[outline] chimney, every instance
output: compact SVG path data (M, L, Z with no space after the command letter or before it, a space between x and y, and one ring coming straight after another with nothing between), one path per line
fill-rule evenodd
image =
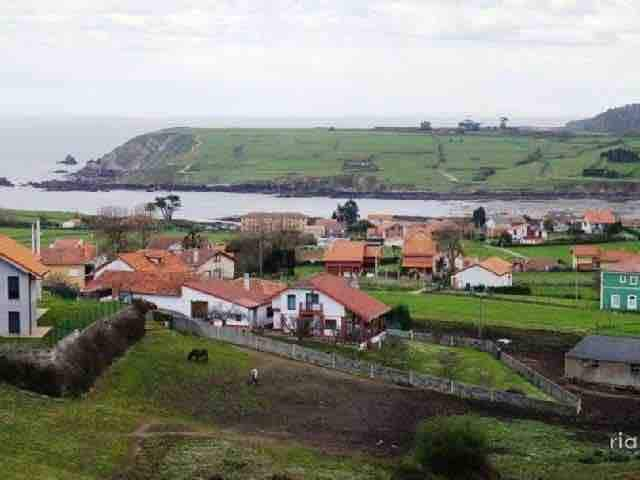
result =
M250 291L251 287L251 283L250 276L248 273L245 273L244 276L244 282L243 280L245 290Z
M31 237L31 242L32 252L35 256L36 252L35 233L35 223L32 224Z
M41 252L41 227L40 220L39 217L36 221L36 240L37 250L36 254L39 256Z

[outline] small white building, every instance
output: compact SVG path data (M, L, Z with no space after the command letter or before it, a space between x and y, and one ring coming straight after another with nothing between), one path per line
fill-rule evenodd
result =
M202 278L225 279L233 279L235 276L236 260L233 254L222 249L210 248L202 248L200 249L192 249L184 251L180 255L182 259L194 272L198 276Z
M287 287L283 283L246 277L234 281L210 279L206 280L194 280L186 282L182 288L182 304L180 313L195 318L205 319L228 326L232 326L252 328L261 328L273 325L275 314L272 301Z
M357 341L365 341L374 336L384 329L383 316L390 310L388 306L356 288L352 287L347 279L329 274L319 274L301 281L280 293L273 303L274 310L280 313L274 316L273 328L289 332L297 330L299 320L309 321L311 334L321 336L357 337Z
M472 264L454 274L451 279L453 289L469 289L479 287L489 288L490 287L507 287L512 286L513 282L512 276L513 268L511 263L497 257L491 257L481 262Z
M43 337L47 332L49 328L39 328L37 324L39 317L38 302L41 296L41 282L48 270L31 250L19 244L9 237L0 235L0 336Z

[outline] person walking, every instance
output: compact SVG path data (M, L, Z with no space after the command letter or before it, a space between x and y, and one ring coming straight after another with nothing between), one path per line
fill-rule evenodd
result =
M258 375L259 373L257 368L255 368L250 371L250 375L248 384L251 385L258 385Z

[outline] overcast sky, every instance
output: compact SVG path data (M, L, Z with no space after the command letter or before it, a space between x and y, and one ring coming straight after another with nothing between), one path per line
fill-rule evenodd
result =
M608 107L640 101L640 1L636 0L95 0L3 0L0 5L0 109L5 113L152 116L191 115L214 116L311 116L469 114L488 116L497 114L572 117L594 114Z

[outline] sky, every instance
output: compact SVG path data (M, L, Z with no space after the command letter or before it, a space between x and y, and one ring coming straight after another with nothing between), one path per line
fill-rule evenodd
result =
M22 0L0 2L0 108L4 114L48 115L56 114L158 117L173 115L284 117L326 116L483 115L575 117L591 116L607 108L640 101L640 62L636 61L640 38L640 0L180 0Z

